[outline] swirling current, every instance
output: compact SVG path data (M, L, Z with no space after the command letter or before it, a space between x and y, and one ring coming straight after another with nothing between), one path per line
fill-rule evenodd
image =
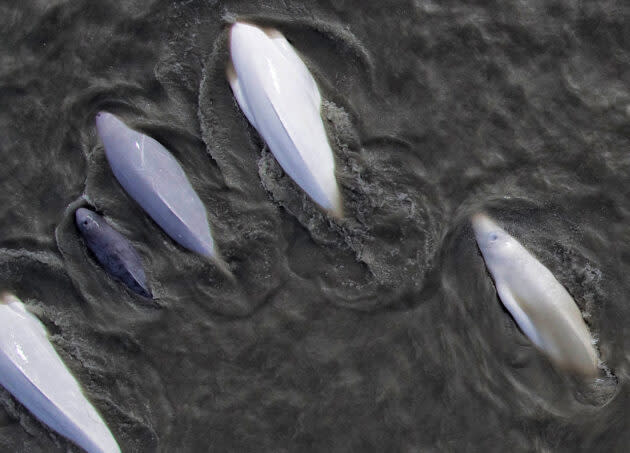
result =
M183 1L3 0L0 4L0 285L18 295L48 328L53 345L103 417L124 452L334 452L627 451L630 440L630 62L630 6L622 0L442 1L313 0ZM238 18L279 29L299 52L317 81L324 100L322 115L335 157L346 217L339 221L324 215L285 173L237 106L225 76L228 28ZM522 333L501 304L473 237L468 217L479 209L490 213L555 275L573 296L597 342L601 377L585 382L556 370ZM216 243L236 279L227 279L212 263L176 245L121 188L110 170L93 121L99 110L112 111L131 126L163 143L178 159L206 207ZM155 300L142 299L108 276L86 249L72 220L78 206L93 207L132 242L144 259ZM15 452L79 451L77 447L45 427L4 389L0 389L0 450Z

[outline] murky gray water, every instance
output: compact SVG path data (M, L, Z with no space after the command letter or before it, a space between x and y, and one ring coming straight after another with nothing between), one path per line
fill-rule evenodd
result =
M340 1L82 1L0 1L0 285L17 293L48 327L54 345L103 416L124 452L266 451L270 452L501 451L627 451L630 440L630 300L630 9L625 1ZM301 53L319 84L325 102L323 114L335 155L347 218L337 223L323 216L283 173L236 105L225 77L227 26L238 17L279 28ZM519 330L498 299L467 222L469 214L485 208L546 265L567 288L585 314L603 362L600 380L585 383L555 371ZM94 114L107 109L166 145L182 164L208 210L217 245L236 276L237 284L225 279L212 264L174 244L121 189L108 166L94 128ZM138 298L104 273L86 249L73 222L74 209L85 204L96 209L133 241L145 260L156 303ZM23 452L79 451L72 444L50 432L4 390L0 392L0 450Z

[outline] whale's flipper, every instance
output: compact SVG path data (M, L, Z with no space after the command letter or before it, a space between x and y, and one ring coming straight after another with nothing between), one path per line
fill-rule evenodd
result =
M501 301L511 314L525 335L529 337L532 342L539 347L543 347L537 331L529 317L520 304L514 297L507 284L496 282L496 289Z

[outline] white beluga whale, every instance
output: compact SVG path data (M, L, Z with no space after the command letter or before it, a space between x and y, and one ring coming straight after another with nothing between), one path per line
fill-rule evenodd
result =
M328 141L321 116L321 97L316 83L308 69L295 50L278 30L262 28L246 23L236 22L230 29L230 47L231 61L228 65L227 76L235 97L244 114L265 141L276 159L290 177L322 208L334 216L341 217L343 209L341 197L335 175L335 165L333 153Z
M113 172L120 184L127 192L170 237L184 247L206 257L213 258L217 257L205 207L189 181L184 171L178 162L165 147L152 138L130 128L113 114L106 112L99 112L96 117L97 131L104 145L106 155Z
M49 341L45 327L15 296L5 293L0 296L0 383L38 419L56 432L69 439L90 453L120 453L120 448L99 414L83 394L79 384L62 361Z
M472 217L472 225L477 242L489 271L494 281L499 298L528 338L559 368L588 377L596 376L598 372L598 360L591 335L575 302L569 293L547 268L532 255L517 241L485 214L479 213Z

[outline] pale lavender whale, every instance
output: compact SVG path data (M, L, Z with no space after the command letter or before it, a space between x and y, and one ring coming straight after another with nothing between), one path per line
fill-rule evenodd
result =
M97 131L104 145L107 158L114 174L123 188L171 238L184 247L206 257L216 258L217 256L205 208L180 165L167 149L154 139L130 128L113 114L106 112L99 112L96 116Z

